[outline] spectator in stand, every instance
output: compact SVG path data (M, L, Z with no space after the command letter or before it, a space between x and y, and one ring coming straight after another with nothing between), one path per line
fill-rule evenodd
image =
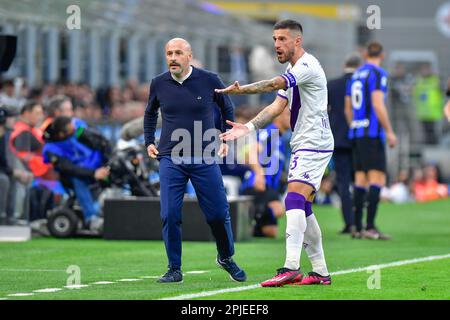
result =
M72 118L76 127L86 127L88 126L86 122L78 118L75 118L74 115L73 105L71 100L68 96L58 95L53 97L49 101L45 110L47 117L44 121L41 127L42 132L44 132L46 128L50 125L54 118L61 116Z
M28 100L33 100L42 105L43 105L44 100L43 89L39 87L37 88L35 88L31 89L29 94L28 95Z
M146 103L149 95L149 86L146 84L141 84L138 89L137 98L138 101Z
M53 207L54 199L54 193L60 194L64 193L58 181L58 176L52 166L44 163L42 155L42 150L44 143L42 136L42 132L39 127L43 119L44 114L42 105L35 101L29 101L22 108L19 121L15 124L14 129L9 138L9 144L12 151L21 161L27 169L33 174L34 178L30 194L30 221L46 218L46 212Z
M448 195L448 187L444 184L440 184L438 178L438 170L436 166L430 164L426 165L423 171L416 170L415 175L414 188L415 198L417 202L424 202L436 200L447 197Z
M43 145L42 132L39 127L43 119L44 114L42 105L34 101L28 101L21 110L20 118L15 125L9 141L11 149L15 154L35 176L42 176L49 172L50 167L44 164L42 160L42 149Z
M25 95L21 96L17 96L15 87L14 80L10 79L6 80L4 80L1 86L0 97L0 104L9 106L14 107L16 111L20 111L21 108L24 104L26 100L25 99Z
M33 175L26 171L17 169L13 167L11 156L11 152L8 147L9 136L10 136L12 130L7 127L7 118L16 116L17 114L12 108L8 108L4 106L0 106L0 224L6 224L10 225L15 223L14 218L16 182L19 182L27 185L33 180Z
M414 196L414 199L419 202L423 202L423 192L425 185L424 176L424 172L423 170L420 166L419 168L415 168L413 172L413 179L411 183L411 190Z
M125 93L126 92L130 92L128 93L130 96L130 101L134 101L138 100L139 85L136 79L129 79L126 83L124 91L124 95Z
M418 119L422 123L426 144L437 144L436 127L436 122L442 119L442 95L438 76L434 74L429 64L424 64L420 70L420 74L414 87L413 93Z
M105 115L109 115L113 112L112 110L113 108L118 106L122 101L121 92L119 87L115 86L112 86L107 89L106 95L105 104L103 107L103 112Z

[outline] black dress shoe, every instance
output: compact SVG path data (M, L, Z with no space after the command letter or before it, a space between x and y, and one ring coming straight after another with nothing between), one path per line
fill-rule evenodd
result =
M165 283L182 282L183 280L183 276L181 270L177 269L169 269L162 277L157 280L158 283Z

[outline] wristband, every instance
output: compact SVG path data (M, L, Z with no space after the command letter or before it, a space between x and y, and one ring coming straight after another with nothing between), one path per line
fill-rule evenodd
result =
M256 129L254 125L251 121L245 124L245 125L249 130L251 132L256 130L254 129Z

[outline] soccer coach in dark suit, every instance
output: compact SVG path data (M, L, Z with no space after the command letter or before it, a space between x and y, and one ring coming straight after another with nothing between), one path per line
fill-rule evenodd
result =
M345 102L346 86L354 71L358 68L362 61L358 54L353 54L346 59L344 73L341 77L328 81L328 100L329 110L328 108L330 123L335 141L335 147L333 157L335 168L338 192L341 199L341 208L345 224L344 229L340 232L343 234L349 234L354 226L354 218L351 194L350 193L350 185L352 181L353 174L352 157L352 144L348 137L349 128L345 116Z
M228 127L224 120L234 120L234 107L228 95L214 93L217 87L224 88L223 83L216 74L191 66L192 52L190 44L185 39L173 38L165 45L165 56L169 71L154 78L151 83L149 99L144 118L144 128L145 142L149 156L159 160L161 215L163 226L163 234L168 260L168 271L157 282L181 282L183 278L181 270L181 260L182 246L181 227L182 217L181 210L187 181L191 180L196 192L200 206L216 240L218 254L215 262L228 272L234 281L246 281L246 273L233 261L234 247L228 204L221 174L218 164L203 160L203 152L210 142L202 140L204 132L215 129L214 109L220 108L224 129ZM174 139L172 133L177 130L188 134L189 149L182 154L176 152L180 143L179 139ZM161 137L158 147L155 146L155 132L159 110L162 117ZM222 143L217 155L226 156L227 146Z

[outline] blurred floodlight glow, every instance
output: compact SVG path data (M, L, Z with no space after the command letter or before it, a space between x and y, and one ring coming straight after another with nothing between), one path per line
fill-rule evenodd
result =
M226 12L223 9L216 5L208 2L203 2L200 4L200 8L207 12L218 15L222 15Z

